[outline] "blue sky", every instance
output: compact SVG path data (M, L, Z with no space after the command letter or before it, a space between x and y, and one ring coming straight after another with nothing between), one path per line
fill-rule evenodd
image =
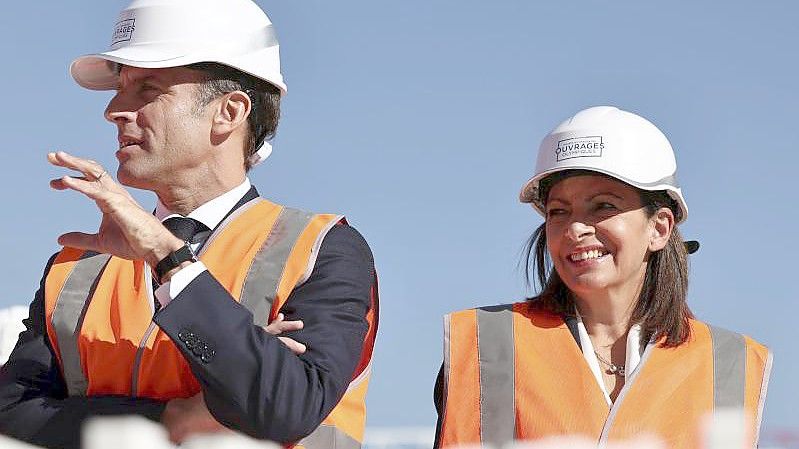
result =
M530 207L517 202L519 187L531 175L539 141L550 129L576 111L592 105L613 104L649 118L668 135L677 153L679 176L691 212L682 234L700 240L703 248L691 258L690 305L701 319L744 333L770 346L776 356L765 417L765 428L795 427L793 408L799 399L793 380L799 369L799 351L788 334L799 311L794 290L797 210L793 184L798 161L795 106L799 101L796 81L797 5L793 2L671 2L601 1L561 2L447 0L387 2L261 1L277 28L289 90L273 156L250 176L265 196L282 203L313 210L345 213L371 244L381 278L381 325L369 402L370 425L432 425L436 421L430 393L441 358L442 315L451 310L518 300L528 295L518 263L525 238L542 220ZM11 2L0 17L1 84L4 88L4 108L0 108L4 169L1 186L6 220L0 222L4 290L0 307L30 302L48 255L57 250L56 235L71 230L94 231L99 220L94 205L75 193L50 191L47 180L62 173L46 164L45 153L61 148L115 167L115 129L101 118L110 94L81 90L69 77L66 67L75 56L105 48L121 1L74 0L70 2ZM145 206L154 204L151 195L136 193Z

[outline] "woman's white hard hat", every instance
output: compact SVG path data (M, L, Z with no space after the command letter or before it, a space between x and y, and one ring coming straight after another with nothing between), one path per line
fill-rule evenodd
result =
M115 90L119 83L118 65L146 68L166 68L183 66L203 62L215 62L234 68L274 85L284 94L288 91L280 70L279 45L271 21L262 9L251 0L133 0L131 4L121 11L112 31L109 49L104 52L82 56L73 61L69 72L80 86L93 90ZM272 150L271 143L264 141L250 160L252 166L268 158Z
M559 125L543 139L539 149L534 176L523 187L520 194L520 201L531 204L544 216L544 198L540 197L540 182L548 176L564 170L587 170L604 174L646 191L664 191L674 200L677 207L676 216L677 224L685 221L688 215L688 208L676 178L676 161L672 147L665 135L652 123L638 115L609 106L599 106L582 110Z

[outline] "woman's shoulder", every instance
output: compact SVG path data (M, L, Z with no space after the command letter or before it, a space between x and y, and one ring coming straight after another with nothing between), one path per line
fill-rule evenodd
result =
M452 312L446 315L449 317L462 317L482 315L520 314L527 316L534 316L542 318L562 320L565 317L553 310L546 304L536 298L528 298L519 301L502 304L498 304L475 307Z
M691 330L692 338L698 338L705 337L710 339L715 348L721 348L735 346L744 346L749 350L764 354L764 357L769 352L768 348L763 344L748 335L734 331L694 318L690 318L689 323Z

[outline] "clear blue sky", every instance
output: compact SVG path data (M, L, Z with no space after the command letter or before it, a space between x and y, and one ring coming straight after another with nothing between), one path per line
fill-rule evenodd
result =
M677 153L679 174L691 213L681 232L702 242L702 249L691 258L690 306L701 319L748 334L773 348L775 361L765 419L766 428L794 427L799 351L789 335L799 310L795 296L798 209L794 188L799 160L797 129L797 4L793 2L680 2L596 1L564 2L441 0L407 0L399 2L259 0L277 27L289 90L273 157L250 176L264 194L276 201L313 210L345 213L372 245L381 279L381 325L369 402L369 425L431 425L436 421L430 393L441 358L441 315L455 309L518 300L528 295L517 263L526 237L542 221L531 208L517 202L518 189L531 173L539 140L555 125L582 107L613 104L648 117L668 135ZM0 109L4 170L1 186L5 217L0 223L3 288L0 306L29 303L48 256L57 249L55 237L66 230L95 230L99 219L93 204L74 193L50 191L47 180L61 174L46 163L45 152L62 148L114 167L115 129L101 118L110 94L83 91L68 77L67 68L73 57L105 47L122 1L9 2L0 16L3 104ZM137 194L145 206L154 204L149 194Z

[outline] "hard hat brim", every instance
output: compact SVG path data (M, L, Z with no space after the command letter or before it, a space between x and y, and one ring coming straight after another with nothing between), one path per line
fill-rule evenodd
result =
M70 66L70 72L75 81L81 86L90 90L115 90L119 84L117 71L113 63L142 68L166 68L183 66L201 62L217 62L224 63L205 56L192 55L184 49L176 46L166 48L163 44L151 45L142 44L127 46L107 52L81 56L74 60ZM284 95L287 91L287 87L278 73L266 81L276 86ZM262 79L264 78L256 75L245 69L243 71Z
M688 216L688 208L680 188L669 184L662 183L644 184L620 177L618 174L596 168L588 168L581 166L570 167L566 166L561 166L540 173L532 177L525 183L520 192L519 198L522 203L530 203L543 216L547 216L543 206L537 199L537 189L541 180L550 175L561 171L570 170L583 170L597 172L611 177L639 189L649 191L657 191L661 190L666 191L671 198L676 202L679 209L679 216L676 223L679 224L685 221Z

